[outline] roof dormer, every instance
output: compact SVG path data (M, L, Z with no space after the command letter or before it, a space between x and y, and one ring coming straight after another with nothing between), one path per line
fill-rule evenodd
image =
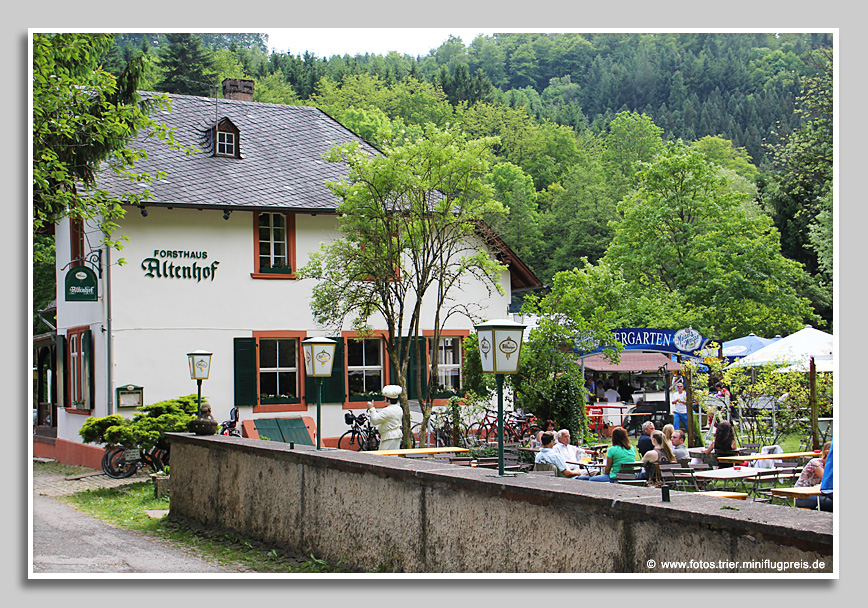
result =
M214 142L213 155L223 157L241 158L240 151L240 131L227 117L218 122L214 130Z
M213 157L235 158L239 159L243 158L241 154L240 143L240 129L228 118L224 117L211 124L211 126L204 125L200 132L201 136L200 142L202 146L209 155Z

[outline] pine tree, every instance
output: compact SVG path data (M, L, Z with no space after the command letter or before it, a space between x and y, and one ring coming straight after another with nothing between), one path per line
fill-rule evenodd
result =
M161 55L158 63L164 72L164 78L155 86L158 90L172 93L203 96L210 96L215 90L217 74L213 68L211 53L203 46L200 38L192 34L177 33L166 35L170 44Z

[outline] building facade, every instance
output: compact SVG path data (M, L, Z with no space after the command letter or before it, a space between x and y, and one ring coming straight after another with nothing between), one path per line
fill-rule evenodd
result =
M137 164L136 171L165 172L165 177L148 186L153 194L142 208L128 208L117 232L130 237L122 252L100 246L101 234L86 223L63 220L56 227L58 300L54 379L56 386L55 444L34 442L34 454L97 467L103 449L80 444L79 430L88 417L119 413L131 417L140 401L147 404L197 392L187 366L187 353L203 349L213 353L210 376L201 389L217 421L228 419L231 407L238 406L241 420L315 415L316 395L303 370L301 340L329 334L315 324L310 308L313 281L297 279L296 272L323 243L339 238L335 198L324 183L341 177L345 169L321 159L330 146L355 140L374 154L380 153L318 109L252 102L252 81L225 81L223 99L171 95L172 110L155 117L175 129L177 141L197 151L191 155L145 139L135 142L148 150L148 160ZM371 397L386 405L378 395L392 375L381 337L362 338L345 328L328 336L339 340L333 376L324 382L320 435L324 445L332 444L347 428L344 411L363 409ZM513 289L538 288L539 282L499 239L480 234L476 248L486 248L509 266L500 279L506 295L491 294L483 284L468 283L460 296L479 305L480 319L505 318ZM430 345L429 355L439 358L442 385L460 387L461 340L473 330L473 319L450 317L439 345ZM98 185L117 195L133 186L107 174ZM85 298L88 287L69 287L76 276L92 275L96 285L95 298ZM425 329L433 331L433 315L427 316Z

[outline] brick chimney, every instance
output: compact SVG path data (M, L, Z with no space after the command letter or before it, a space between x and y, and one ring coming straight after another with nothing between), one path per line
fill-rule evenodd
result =
M224 99L246 101L253 101L254 85L254 80L232 79L226 78L222 84Z

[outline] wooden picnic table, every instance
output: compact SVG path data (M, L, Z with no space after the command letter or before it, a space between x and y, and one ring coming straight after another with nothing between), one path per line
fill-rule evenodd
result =
M796 499L822 495L819 484L816 486L807 486L780 488L775 488L771 489L771 495L786 498L792 498L794 508ZM817 509L820 510L819 499Z
M711 490L709 491L702 491L697 493L701 495L720 497L742 500L747 500L749 493L718 490Z
M768 460L772 460L779 459L783 460L808 457L821 457L822 453L809 452L801 452L770 454L752 454L733 456L718 457L718 462L731 463L737 463L745 461Z
M758 472L770 470L751 467L727 467L723 468L704 470L698 470L693 472L694 478L702 480L729 482L738 482L738 486L743 490L746 489L745 483L747 479L754 478Z
M372 452L381 455L397 455L401 456L412 455L437 454L450 453L460 453L469 452L470 449L458 447L429 447L427 448L412 448L385 450L381 450Z

